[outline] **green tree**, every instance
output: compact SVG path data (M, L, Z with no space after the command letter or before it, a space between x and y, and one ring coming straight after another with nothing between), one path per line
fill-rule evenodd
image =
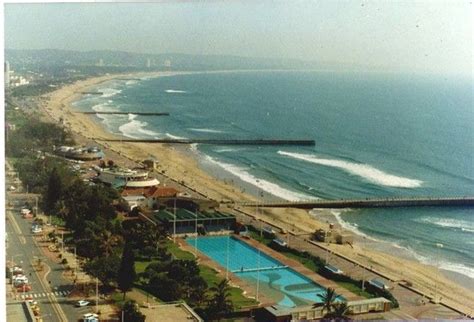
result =
M53 213L56 207L56 203L62 198L63 192L63 186L61 178L56 167L54 167L50 173L44 199L44 210L48 213Z
M120 264L120 257L114 254L108 257L99 257L89 261L85 264L84 268L86 272L99 279L105 287L110 287L114 281L117 281L118 271Z
M151 273L151 276L148 285L149 290L154 294L159 296L159 298L165 301L174 301L178 300L182 298L182 284L177 281L170 278L164 273Z
M122 308L123 312L123 320L129 322L144 322L145 320L145 315L140 312L138 306L136 302L132 300L133 301L129 301L125 302Z
M227 314L231 313L233 310L233 304L230 298L230 289L229 282L226 278L216 285L210 288L210 291L214 293L210 301L208 309L208 313L210 318L219 320Z
M119 289L123 292L123 298L125 301L126 292L132 289L134 282L136 278L135 265L135 260L134 256L133 251L130 244L126 243L123 252L121 260L120 268L118 274L118 285Z
M191 280L189 285L188 292L187 300L191 304L195 306L200 306L206 301L207 297L206 298L206 293L208 286L207 282L200 276L197 276L192 279Z

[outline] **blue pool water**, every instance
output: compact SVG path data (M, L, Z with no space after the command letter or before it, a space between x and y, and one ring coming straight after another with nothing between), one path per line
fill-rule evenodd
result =
M225 268L227 267L240 278L251 284L256 286L259 278L259 292L267 297L272 299L280 305L292 307L312 304L316 302L321 302L321 298L317 295L325 292L324 288L293 270L285 266L277 260L238 240L228 236L221 236L217 237L199 237L197 240L197 249L211 258ZM191 246L195 247L195 238L190 238L186 240Z

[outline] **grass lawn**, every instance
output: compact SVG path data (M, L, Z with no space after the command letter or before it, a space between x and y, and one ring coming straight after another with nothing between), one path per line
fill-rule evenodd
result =
M60 227L64 227L65 225L65 221L61 218L57 216L52 215L51 217L51 221L52 225L55 225Z
M140 273L144 272L146 268L152 261L135 261L135 270L137 274Z
M230 298L234 305L235 309L239 309L243 307L246 307L258 304L256 300L245 297L243 293L242 289L235 287L231 287L230 292ZM215 270L207 266L203 265L199 265L200 269L200 275L208 284L210 288L220 282L222 279ZM207 294L211 295L210 292Z
M168 241L166 245L167 246L167 250L172 254L174 258L182 260L191 260L195 259L194 255L191 253L183 250L179 248L179 246L171 241Z
M360 287L348 282L335 281L335 283L344 288L348 290L357 295L367 298L372 298L376 297L376 296L365 291L362 291L361 287Z
M316 265L312 259L303 257L304 256L297 255L293 253L289 252L279 252L281 253L287 257L295 260L299 262L309 269L316 272L318 270L318 266Z
M120 309L123 305L128 299L127 296L124 301L123 298L123 293L122 293L119 291L114 291L111 295L111 299Z

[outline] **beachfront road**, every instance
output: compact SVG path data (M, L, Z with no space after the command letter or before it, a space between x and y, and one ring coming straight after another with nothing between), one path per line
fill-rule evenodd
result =
M11 266L12 260L15 265L21 265L24 270L24 274L28 277L32 290L25 293L19 292L14 292L8 295L8 301L21 301L22 297L29 296L38 303L44 321L76 321L80 316L80 312L74 306L73 301L68 300L67 296L72 289L72 285L62 275L63 271L63 267L44 256L35 239L31 232L31 219L25 219L20 216L20 208L21 200L15 200L13 203L18 205L10 208L7 205L6 218L6 230L8 235L8 239L6 249L6 255L7 265ZM42 265L42 269L38 271L38 257L41 261Z

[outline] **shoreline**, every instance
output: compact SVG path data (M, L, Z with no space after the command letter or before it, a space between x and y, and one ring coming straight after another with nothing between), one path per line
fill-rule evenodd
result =
M58 122L62 119L71 132L76 133L90 140L94 140L106 150L110 149L134 161L140 161L152 155L159 160L161 171L165 171L166 175L178 182L183 181L194 189L215 200L242 200L255 201L255 197L240 191L240 188L232 183L222 182L203 170L199 164L199 160L195 160L181 149L161 144L151 147L147 144L139 143L101 142L100 138L114 138L118 136L108 132L101 124L93 120L91 116L74 113L71 104L81 96L81 92L105 82L122 77L143 77L148 78L195 74L207 72L161 72L154 73L120 74L90 78L61 88L52 93L43 95L40 101L41 109L47 113L50 118ZM377 251L366 249L366 245L359 241L364 239L353 232L347 231L356 236L357 242L354 249L340 245L330 245L331 250L361 262L367 263L397 280L404 278L414 282L417 288L423 288L428 293L433 291L433 281L439 277L436 268L413 260L409 260ZM320 228L327 228L327 224L305 211L293 209L266 209L259 216L276 225L298 230L304 232L310 232ZM458 304L462 303L472 310L466 302L474 303L474 294L444 277L436 286L443 297ZM330 210L326 211L317 210L327 216ZM463 295L465 301L459 302ZM209 73L217 73L220 71L212 71Z

